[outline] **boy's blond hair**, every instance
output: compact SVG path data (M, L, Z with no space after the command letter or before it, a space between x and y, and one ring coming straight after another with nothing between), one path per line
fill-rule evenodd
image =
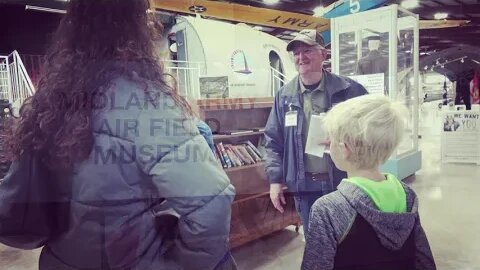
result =
M404 133L405 118L410 114L405 106L397 102L394 102L387 97L379 95L366 95L350 99L335 106L326 114L325 121L326 129L330 137L340 143L344 142L353 153L347 160L358 169L372 169L377 167L384 163L391 155L401 141Z

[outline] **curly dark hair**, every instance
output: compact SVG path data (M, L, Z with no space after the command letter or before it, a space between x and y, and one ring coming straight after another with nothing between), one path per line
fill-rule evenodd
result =
M70 0L66 13L52 38L35 94L22 105L19 121L11 128L7 149L11 160L18 158L23 152L28 151L39 155L50 169L58 171L71 169L74 163L86 159L93 148L92 115L95 106L82 106L78 104L84 102L86 97L91 97L108 89L113 79L120 77L125 77L145 86L145 91L161 91L172 97L187 115L194 115L187 101L177 94L176 89L167 83L163 65L156 55L156 44L163 26L155 20L153 12L149 12L149 0ZM147 87L153 83L154 87Z

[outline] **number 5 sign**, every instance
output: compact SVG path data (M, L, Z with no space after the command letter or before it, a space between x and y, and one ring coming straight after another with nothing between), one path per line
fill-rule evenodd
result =
M361 9L361 5L359 0L349 0L350 12L352 14L359 12Z
M378 7L386 3L389 0L340 0L331 5L332 9L323 15L324 18L329 19L350 14L352 14L368 10Z

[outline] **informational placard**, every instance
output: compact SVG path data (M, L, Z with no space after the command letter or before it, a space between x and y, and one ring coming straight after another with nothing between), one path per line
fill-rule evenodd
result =
M219 76L217 77L199 77L200 89L200 95L202 99L209 98L229 98L229 85L228 76Z
M385 78L384 73L375 73L377 74L359 75L353 76L349 76L350 78L364 86L369 93L372 94L380 94L384 95L385 93Z
M442 162L463 163L475 163L480 165L480 112L463 111L453 112L448 111L442 114L441 146Z

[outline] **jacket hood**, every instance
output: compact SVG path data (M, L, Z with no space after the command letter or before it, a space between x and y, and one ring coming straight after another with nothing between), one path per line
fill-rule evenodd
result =
M407 210L405 213L389 213L380 211L366 193L354 184L348 182L342 181L338 187L339 192L343 195L348 202L373 228L384 246L389 249L394 250L400 249L404 244L412 232L418 216L418 202L415 193L408 187L402 183L404 189L406 194Z

